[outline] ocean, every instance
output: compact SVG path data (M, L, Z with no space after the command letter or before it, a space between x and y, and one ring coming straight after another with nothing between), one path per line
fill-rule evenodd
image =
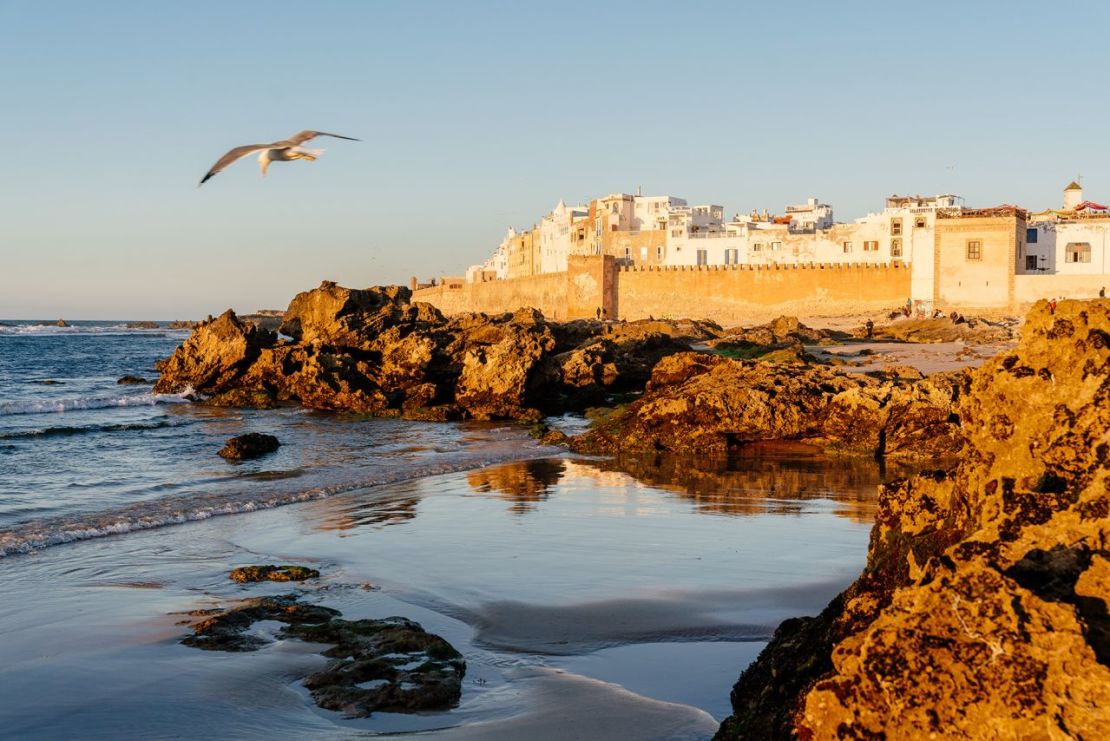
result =
M421 732L423 738L708 738L728 711L730 686L784 618L817 612L863 568L878 483L890 474L871 460L841 461L767 453L722 460L653 458L625 462L579 456L535 443L523 425L413 422L289 409L216 410L173 395L152 395L150 384L118 385L124 374L154 379L154 364L188 336L185 331L127 329L124 322L86 322L65 329L9 322L0 327L0 570L6 589L0 604L0 734L23 738L341 738ZM464 654L468 667L462 700L455 710L411 716L382 713L360 721L317 708L298 680L325 661L313 646L279 638L257 653L221 655L181 646L181 613L287 591L341 610L346 618L405 615L446 638ZM231 567L252 563L300 563L320 570L320 579L298 585L238 585L226 577ZM274 433L283 444L276 454L231 465L215 454L227 437L252 431ZM562 417L552 422L572 428L583 421Z

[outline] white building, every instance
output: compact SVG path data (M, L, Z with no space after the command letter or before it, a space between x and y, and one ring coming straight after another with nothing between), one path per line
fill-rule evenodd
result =
M1023 253L1018 255L1016 269L1017 274L1106 275L1110 269L1110 211L1106 206L1083 199L1082 187L1073 181L1064 189L1063 208L1059 210L1051 209L1030 215Z
M585 218L588 213L587 207L581 205L568 208L561 199L553 210L542 218L539 226L540 238L540 273L559 272L567 270L568 256L571 252L571 230L575 222Z

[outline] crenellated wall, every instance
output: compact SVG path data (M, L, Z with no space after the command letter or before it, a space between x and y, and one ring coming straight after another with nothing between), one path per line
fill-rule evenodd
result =
M595 316L601 308L607 317L634 320L651 316L658 317L709 319L726 326L760 321L784 314L805 316L835 315L886 310L903 305L910 294L910 269L898 263L890 265L860 264L777 266L708 266L620 268L611 256L571 256L567 272L456 286L438 286L415 291L412 300L429 302L448 315L472 311L496 313L534 306L550 318L561 320Z
M651 316L660 317L710 319L726 326L769 319L785 314L800 316L836 315L887 310L903 305L910 294L910 269L897 263L890 265L871 264L767 266L692 266L672 268L622 269L619 273L617 303L620 317L632 320Z

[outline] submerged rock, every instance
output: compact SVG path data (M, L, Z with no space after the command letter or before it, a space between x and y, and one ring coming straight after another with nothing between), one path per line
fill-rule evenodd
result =
M233 569L229 574L229 578L239 583L248 583L264 581L284 582L299 581L320 577L319 571L307 567L295 565L271 565L246 566Z
M819 616L783 622L765 651L741 676L732 693L734 714L722 725L717 738L1102 738L1110 734L1110 409L1110 301L1061 301L1053 314L1042 301L1029 314L1020 344L974 371L957 407L967 444L958 467L882 486L866 567L861 577Z
M341 614L333 609L299 602L296 595L280 595L247 600L237 607L220 611L192 625L193 634L182 639L182 643L199 649L226 651L252 651L270 643L266 638L245 633L256 621L268 620L291 624L305 623L316 624L324 623Z
M235 461L256 458L274 451L280 447L280 442L275 436L262 433L249 433L228 439L225 445L217 454L230 461Z
M267 639L246 632L256 621L269 620L284 623L279 636L334 645L323 654L334 659L324 670L306 676L304 684L320 707L343 712L352 717L366 717L375 712L410 712L447 709L457 704L466 667L463 656L441 637L427 632L417 623L402 617L346 621L334 609L300 603L294 594L248 600L237 607L221 611L194 624L193 634L181 640L184 644L205 650L240 651L258 650L269 643Z
M153 383L142 377L133 375L125 375L117 380L117 384L122 385L144 385Z

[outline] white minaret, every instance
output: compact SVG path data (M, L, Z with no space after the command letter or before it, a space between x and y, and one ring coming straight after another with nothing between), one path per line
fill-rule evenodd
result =
M1064 210L1074 210L1079 204L1083 202L1083 196L1082 187L1076 181L1072 181L1064 190Z

